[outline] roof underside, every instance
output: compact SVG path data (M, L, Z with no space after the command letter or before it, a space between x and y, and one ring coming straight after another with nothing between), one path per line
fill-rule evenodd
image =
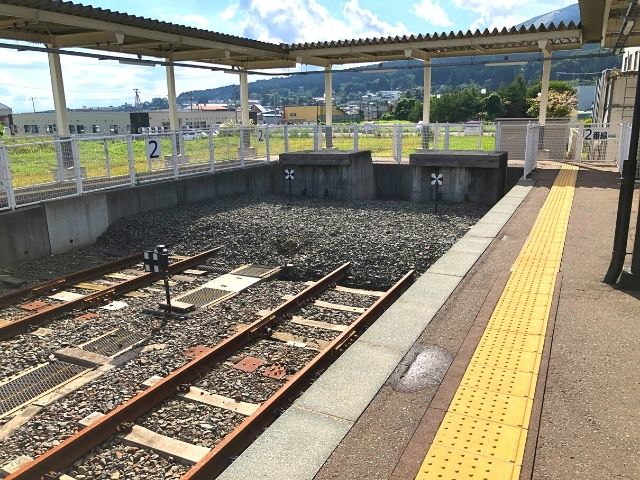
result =
M590 42L596 42L600 43L602 47L610 48L614 48L620 34L625 16L632 0L579 0L579 3L583 33L585 43ZM624 46L632 47L636 46L640 46L640 21L636 23L627 38Z
M106 52L131 54L178 62L194 61L247 69L287 68L302 63L324 66L335 64L356 63L413 58L426 60L431 58L476 55L504 54L541 51L541 47L549 51L578 48L582 46L582 28L573 23L525 28L437 34L287 45L263 42L159 21L68 2L44 0L5 0L0 2L0 38L44 44L54 48L67 48L78 47Z

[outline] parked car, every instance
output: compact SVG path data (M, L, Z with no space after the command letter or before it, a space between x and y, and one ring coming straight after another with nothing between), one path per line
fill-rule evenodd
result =
M204 131L200 131L202 132L187 132L183 133L183 136L184 140L193 140L199 138L206 138L208 137L208 133ZM218 134L214 131L214 135Z

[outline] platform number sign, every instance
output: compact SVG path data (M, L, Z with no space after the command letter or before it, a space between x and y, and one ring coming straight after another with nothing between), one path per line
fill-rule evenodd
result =
M607 134L609 133L606 127L590 127L584 128L583 135L583 139L588 141L591 140L608 140L609 135Z
M437 212L437 208L439 191L439 187L443 185L443 174L439 173L440 172L436 172L431 174L431 185L435 187L434 200L434 212L438 213Z
M147 158L150 162L156 159L161 158L161 146L160 139L156 137L146 137L146 150Z
M293 181L295 177L294 176L295 172L294 169L285 169L284 172L285 176L285 180L287 180L289 185L289 204L291 203L292 193L292 181Z

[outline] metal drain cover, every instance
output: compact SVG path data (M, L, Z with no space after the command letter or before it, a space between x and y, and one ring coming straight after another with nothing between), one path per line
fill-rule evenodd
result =
M277 267L266 266L260 265L249 265L234 271L233 273L238 275L254 277L261 278L277 270Z
M20 375L12 380L0 385L0 418L16 410L23 405L33 401L76 376L88 370L86 367L60 361L45 364L32 370Z
M236 369L250 373L251 373L258 369L264 362L264 361L258 358L248 356L243 359L234 365Z
M176 300L185 303L193 305L199 308L203 307L232 293L233 292L213 288L203 287L186 294L182 296L176 297Z
M147 335L137 332L132 332L123 328L120 328L108 334L82 345L81 348L84 350L105 356L110 357L148 338Z

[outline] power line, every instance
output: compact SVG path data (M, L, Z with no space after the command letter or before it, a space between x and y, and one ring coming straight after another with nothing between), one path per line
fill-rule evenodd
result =
M165 60L149 60L105 54L101 54L19 44L0 43L0 48L6 48L21 51L31 51L61 54L65 55L116 61L125 60L129 63L150 66L169 66L199 69L236 74L241 73L239 69L232 67L220 67L189 63L163 61ZM349 72L368 71L373 72L377 71L423 69L422 64L411 64L408 59L406 65L386 65L382 67L380 62L373 67L356 67L340 70L336 70L333 72ZM245 70L250 75L271 77L280 76L319 75L325 72L321 69L315 70L287 72L268 72L252 70ZM487 61L475 61L475 55L472 61L449 63L432 63L431 68L463 66L484 66ZM601 53L579 55L570 55L554 57L553 61L557 61L569 59L573 60L585 58L592 58L611 57L611 52ZM533 58L522 60L530 63L543 61L543 56L541 52ZM508 64L512 62L506 55L504 60L491 60L492 64L504 63Z

